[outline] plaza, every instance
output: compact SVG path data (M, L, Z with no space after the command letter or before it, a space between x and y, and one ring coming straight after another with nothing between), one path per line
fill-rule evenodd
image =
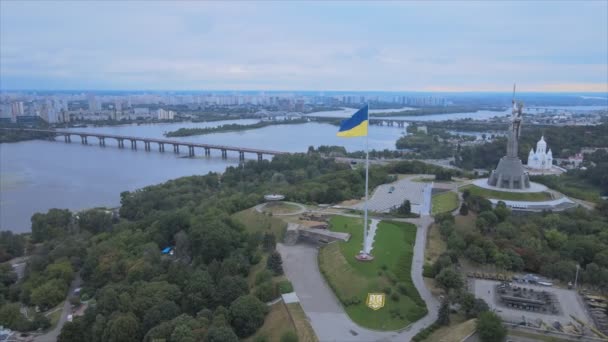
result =
M410 200L411 208L412 213L416 213L422 215L426 215L430 214L431 204L431 191L433 187L433 183L417 182L412 181L413 175L395 182L378 186L374 192L370 197L368 203L368 209L373 212L386 213L401 206L405 200ZM363 210L365 204L362 201L351 208Z

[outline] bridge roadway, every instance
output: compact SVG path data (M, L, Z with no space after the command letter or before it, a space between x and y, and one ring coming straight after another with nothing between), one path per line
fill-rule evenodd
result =
M151 143L158 144L159 152L165 152L165 144L173 146L174 153L179 153L179 147L182 146L188 147L189 152L189 156L193 157L195 155L194 150L197 147L204 149L205 156L209 156L212 149L221 151L222 158L227 158L227 151L234 151L239 153L239 160L243 161L245 158L245 153L253 153L258 155L258 161L262 160L264 155L274 155L287 154L287 152L250 148L200 143L194 143L174 140L117 135L101 133L82 132L38 129L0 128L6 130L12 130L50 133L55 135L53 139L58 136L64 136L65 143L71 143L71 136L81 136L81 144L88 144L88 138L93 137L97 138L100 146L105 146L105 138L116 139L119 148L124 148L124 141L127 140L131 142L131 149L137 150L137 142L140 141L144 143L144 148L147 152L151 150Z
M405 127L406 123L414 121L417 121L414 119L393 119L383 118L385 119L370 117L369 120L369 124L371 125L375 125L384 126L385 124L388 126L392 126ZM345 118L336 118L317 116L306 116L307 118L314 119L326 120L329 119L347 119Z

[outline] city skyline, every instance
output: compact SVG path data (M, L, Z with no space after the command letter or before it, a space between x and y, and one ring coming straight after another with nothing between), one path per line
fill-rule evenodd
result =
M505 85L518 82L518 92L608 92L608 3L603 1L571 2L509 2L491 3L469 2L313 3L233 2L177 3L155 2L142 7L140 3L73 3L28 1L24 2L1 2L0 33L0 89L67 90L71 89L122 90L260 91L265 90L294 91L497 92L506 92Z

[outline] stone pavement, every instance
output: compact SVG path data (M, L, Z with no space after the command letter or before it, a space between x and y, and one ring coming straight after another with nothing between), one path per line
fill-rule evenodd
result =
M553 293L556 297L559 303L561 310L560 314L552 314L537 312L527 311L511 308L497 303L495 288L501 282L491 280L470 278L472 290L476 297L484 299L487 302L491 309L495 309L498 315L508 321L515 323L522 321L522 316L531 322L541 318L545 323L550 325L557 320L563 325L573 322L572 315L587 322L593 322L580 298L576 291L554 287L545 287L538 285L513 283L515 285L537 291L545 291Z
M369 254L371 252L373 248L373 244L377 230L378 225L380 221L380 220L372 218L371 221L368 231L368 233L367 240L365 244L364 251Z
M373 193L368 202L368 210L378 212L389 212L391 209L399 207L407 199L411 204L412 212L426 214L430 208L425 202L427 190L429 194L432 188L432 183L416 182L410 181L414 176L409 176L395 182L378 186ZM353 208L363 210L365 204L362 202L353 206Z

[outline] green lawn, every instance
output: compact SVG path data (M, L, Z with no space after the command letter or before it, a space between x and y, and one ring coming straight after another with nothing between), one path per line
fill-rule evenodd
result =
M449 190L448 192L441 193L433 196L432 199L432 214L434 215L439 213L450 212L458 208L458 194Z
M373 329L382 330L394 330L402 328L424 316L427 312L425 304L421 299L411 280L411 264L416 232L416 227L412 224L388 221L380 221L372 253L376 259L370 262L359 262L354 257L360 251L362 243L362 219L334 216L330 221L332 231L351 232L351 239L347 242L332 243L322 248L319 255L319 262L320 268L332 288L345 307L347 313L353 321L362 326ZM396 282L405 284L407 295L399 294L398 300L393 300L387 293L385 308L375 311L365 305L367 294L371 292L385 292L389 288L391 293L398 293ZM352 303L353 299L359 303Z
M269 307L269 311L265 318L264 324L258 329L254 335L244 340L245 342L254 341L264 338L268 341L279 341L284 334L290 331L294 333L297 333L286 306L283 302L279 302Z
M244 225L248 232L262 232L262 233L270 231L275 234L277 242L281 242L283 239L287 224L280 219L264 214L258 212L254 209L247 209L233 214L232 217Z
M565 174L558 176L549 175L537 176L532 176L531 180L545 185L551 188L561 192L568 196L589 201L596 202L600 202L600 192L598 188L583 179Z
M471 194L493 199L502 200L527 201L543 201L552 200L551 195L547 192L522 193L518 192L512 192L491 190L482 188L472 184L460 188L460 191L469 190Z
M263 211L265 212L269 212L273 214L287 214L291 213L296 212L301 208L291 203L279 202L270 202L264 207Z

